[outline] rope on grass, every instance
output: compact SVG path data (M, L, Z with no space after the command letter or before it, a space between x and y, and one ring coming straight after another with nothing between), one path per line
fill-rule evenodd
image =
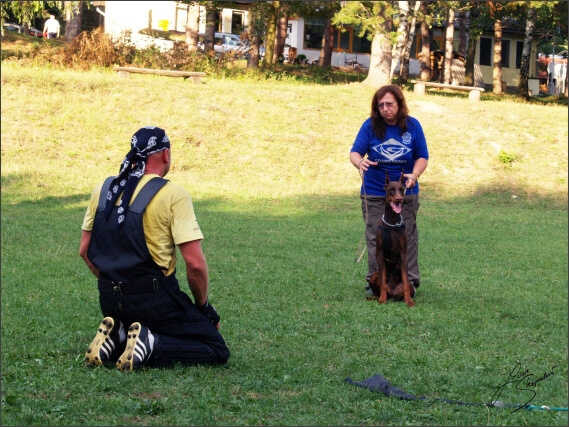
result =
M484 406L488 409L489 407L512 408L516 408L513 412L523 409L527 410L562 411L568 411L567 407L551 407L543 405L515 404L503 402L498 400L485 403L474 403L442 398L429 398L426 396L414 396L396 387L390 385L388 381L380 374L377 374L364 380L357 382L348 377L345 381L355 386L368 389L373 391L380 392L389 397L395 397L404 400L429 401L434 402L442 402L470 406Z
M359 263L363 257L367 247L366 242L365 229L364 234L360 240L358 244L358 248L356 252L355 263ZM368 213L367 198L364 180L364 176L365 172L360 173L362 181L362 186L364 195L365 215L365 223L367 228L368 218Z

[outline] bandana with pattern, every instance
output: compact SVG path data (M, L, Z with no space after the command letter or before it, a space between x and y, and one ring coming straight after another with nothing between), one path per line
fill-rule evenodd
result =
M105 214L107 219L115 205L117 198L122 194L120 205L118 209L118 221L117 228L121 226L128 211L132 196L140 179L144 173L147 159L149 155L170 148L170 142L164 130L153 126L148 126L138 130L132 137L131 142L131 149L122 162L119 174L114 178L109 187L105 209Z

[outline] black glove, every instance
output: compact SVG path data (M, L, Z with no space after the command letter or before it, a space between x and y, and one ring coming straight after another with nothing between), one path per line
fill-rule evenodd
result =
M197 307L215 326L220 320L220 317L215 308L210 304L208 300L207 299L205 304Z

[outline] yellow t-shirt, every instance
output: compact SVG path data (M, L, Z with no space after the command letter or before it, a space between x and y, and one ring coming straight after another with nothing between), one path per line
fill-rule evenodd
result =
M175 271L176 263L175 246L185 242L203 239L203 235L197 221L190 195L180 186L169 181L149 203L143 215L143 227L149 252L157 264L170 275ZM90 202L83 221L82 230L92 231L102 186L102 182L92 192ZM152 178L159 176L154 174L145 174L141 178L131 200L131 205L142 187ZM120 205L120 197L115 204Z

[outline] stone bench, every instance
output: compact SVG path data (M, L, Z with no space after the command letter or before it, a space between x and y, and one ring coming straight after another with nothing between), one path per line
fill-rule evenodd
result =
M469 91L469 100L476 102L480 101L480 94L485 91L484 88L468 86L462 86L446 84L424 81L411 81L411 83L414 83L414 93L418 95L424 95L426 86L431 87L453 90L464 91Z
M130 73L152 74L156 75L160 75L172 77L176 77L191 78L194 83L200 83L202 78L206 76L206 72L190 72L184 71L166 70L150 69L131 67L114 67L113 70L118 72L119 77L128 77Z

